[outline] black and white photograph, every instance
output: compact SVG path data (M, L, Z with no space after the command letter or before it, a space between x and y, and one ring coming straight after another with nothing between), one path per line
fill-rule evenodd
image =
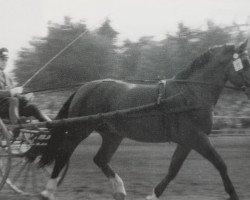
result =
M250 0L0 0L0 200L250 200L250 20Z

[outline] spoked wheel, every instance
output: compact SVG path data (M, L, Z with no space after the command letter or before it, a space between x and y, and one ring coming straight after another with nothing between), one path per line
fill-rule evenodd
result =
M44 149L50 136L47 130L37 128L31 129L21 129L18 135L9 133L13 136L10 140L11 152L11 170L7 179L6 180L7 185L16 192L22 195L37 195L44 189L46 184L50 177L53 167L49 166L41 168L38 164L42 153ZM58 185L62 183L68 169L69 164L67 164L62 171L59 178Z
M7 130L4 124L0 118L0 190L1 190L5 183L10 171L11 165L11 151L9 135Z
M12 158L11 173L10 171L9 176L6 181L6 183L16 192L23 195L37 195L43 190L44 190L46 184L50 177L52 170L52 166L45 167L41 168L37 165L37 161L39 160L39 156L35 161L31 162L27 159L25 157L20 157L16 156ZM61 184L65 176L68 169L68 162L67 164L61 173L58 184L59 185Z

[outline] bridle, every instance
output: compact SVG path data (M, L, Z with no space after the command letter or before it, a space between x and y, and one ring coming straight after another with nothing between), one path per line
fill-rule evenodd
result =
M240 88L242 89L240 90L246 91L246 89L250 87L250 83L248 82L246 77L244 71L246 67L247 66L244 66L242 62L244 61L242 60L247 60L249 61L248 53L249 52L245 51L240 54L236 53L233 56L233 63L234 69L236 72L241 78L243 82ZM249 65L248 67L250 67Z
M232 63L233 67L236 72L241 78L243 81L242 85L239 87L232 86L228 85L224 85L224 88L241 91L245 91L246 89L250 87L250 83L248 82L244 72L245 68L246 70L246 66L244 66L242 62L245 60L246 60L249 62L248 52L246 51L241 52L243 53L234 53L233 55L233 59ZM204 82L200 81L180 80L171 80L170 78L170 81L180 83L190 83L203 85L212 86L220 86L221 88L221 85L217 84ZM250 67L249 65L248 67Z
M244 71L246 67L243 65L242 60L245 59L249 60L248 53L249 52L245 51L241 53L240 54L236 53L233 54L233 67L236 72L241 78L243 81L242 85L239 87L232 86L228 85L224 85L224 89L225 88L233 90L247 92L248 88L250 88L250 83L248 82L246 77ZM161 104L160 103L162 99L164 95L165 97L166 86L168 82L173 82L182 84L186 84L186 83L203 85L210 86L214 86L221 87L221 85L220 84L210 83L206 82L189 80L173 79L163 79L165 80L160 80L158 83L158 93L157 104Z

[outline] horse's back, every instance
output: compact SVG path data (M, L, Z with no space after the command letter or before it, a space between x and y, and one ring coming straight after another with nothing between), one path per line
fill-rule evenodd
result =
M116 110L121 109L143 105L149 103L156 101L157 97L157 86L140 84L135 84L117 80L109 79L103 79L105 80L100 80L89 82L82 86L76 93L72 100L69 112L69 116L76 116L89 115L99 113L103 113Z

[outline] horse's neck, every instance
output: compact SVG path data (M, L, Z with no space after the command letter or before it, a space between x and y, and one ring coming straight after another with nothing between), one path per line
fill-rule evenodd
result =
M191 89L194 94L196 99L201 103L211 106L214 106L217 102L220 95L226 83L227 79L224 72L225 71L220 68L215 69L217 70L212 69L208 69L203 71L203 73L199 73L191 75L191 76L186 79L187 82L193 82L191 81L197 82L201 82L200 84L198 83L197 84L193 83L188 84L188 88Z

